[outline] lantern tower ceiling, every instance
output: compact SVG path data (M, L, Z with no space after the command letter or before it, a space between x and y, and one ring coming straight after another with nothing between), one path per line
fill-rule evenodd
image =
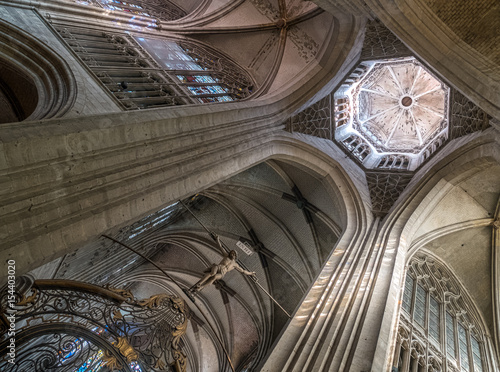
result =
M404 155L410 159L408 169L414 169L424 161L432 152L434 141L442 142L447 138L448 128L448 104L449 88L415 58L404 58L406 59L363 62L334 95L341 104L337 106L338 114L337 127L336 137L339 142L343 142L354 135L361 142L370 148L369 155L360 159L368 169L376 167L382 157L389 155Z

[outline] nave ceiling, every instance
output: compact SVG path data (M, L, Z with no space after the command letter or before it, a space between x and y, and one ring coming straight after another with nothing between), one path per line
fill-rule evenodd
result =
M248 270L256 272L260 283L291 315L329 256L343 229L342 203L322 180L309 171L281 161L270 161L254 167L195 196L186 202L192 212L210 231L216 233L229 248L237 250L239 263ZM228 366L213 332L217 333L227 346L233 364L237 370L250 366L255 367L267 353L288 320L287 315L267 297L265 293L243 274L232 270L218 284L209 286L196 296L196 303L210 320L212 327L207 324L203 314L183 295L193 314L184 342L191 371L217 371ZM203 275L203 271L212 264L220 261L221 253L204 227L178 202L166 213L155 215L158 225L141 233L144 222L123 230L119 235L123 241L144 253L165 270L185 289L189 288ZM125 249L102 238L98 243L76 251L32 272L33 277L77 280L131 290L135 297L141 299L158 293L179 294L179 288L154 267ZM249 255L236 246L238 241L247 243L250 248Z

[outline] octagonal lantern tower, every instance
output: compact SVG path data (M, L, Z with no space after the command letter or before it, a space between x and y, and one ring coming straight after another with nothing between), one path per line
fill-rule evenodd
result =
M344 84L334 93L336 128L335 138L367 168L382 168L414 170L438 148L448 137L448 106L449 88L413 57L404 59L363 62L346 80Z

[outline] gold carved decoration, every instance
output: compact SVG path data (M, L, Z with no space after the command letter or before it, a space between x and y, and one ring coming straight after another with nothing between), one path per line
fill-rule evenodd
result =
M110 291L115 293L125 298L127 302L134 302L134 297L130 290L122 289L113 287L109 285L106 285L105 288Z
M19 302L16 303L16 306L26 306L29 304L34 304L35 302L36 297L38 293L37 289L35 288L31 288L31 290L33 294L27 297L23 293L22 297Z
M119 320L123 319L123 315L122 314L119 310L115 310L113 313L113 319L115 320Z
M102 359L105 363L106 367L111 371L118 370L122 369L122 366L118 361L108 350L104 350Z
M186 356L181 350L179 344L182 334L183 336L186 332L188 324L188 318L185 312L185 303L182 299L175 297L171 298L174 308L178 309L179 311L185 315L183 323L175 327L175 329L172 333L173 338L172 343L172 355L175 361L174 366L177 372L186 372L187 364Z
M159 307L164 300L170 298L171 296L164 294L159 294L155 295L152 295L150 298L138 301L138 305L149 308L150 309Z
M126 359L128 364L129 363L139 360L138 359L138 355L136 351L135 351L128 341L126 337L118 337L118 341L113 343L113 347L114 345Z
M143 300L136 300L130 291L111 287L104 288L81 281L58 280L36 280L28 291L15 297L20 300L15 304L18 315L27 318L22 329L29 329L43 322L46 309L57 309L57 326L49 332L60 333L66 335L66 329L71 328L75 325L75 318L82 319L92 318L92 323L79 320L77 326L85 328L85 333L102 339L103 344L95 346L103 350L103 360L109 370L121 370L128 364L136 362L151 370L161 371L173 369L177 372L185 372L187 368L187 359L181 348L181 338L186 332L188 323L189 309L181 298L172 295L158 294ZM24 356L23 367L37 360L39 353L33 351L29 347ZM10 323L0 309L0 334L8 329ZM102 329L110 332L95 332L95 323ZM57 367L57 361L52 367ZM56 355L54 361L58 360Z

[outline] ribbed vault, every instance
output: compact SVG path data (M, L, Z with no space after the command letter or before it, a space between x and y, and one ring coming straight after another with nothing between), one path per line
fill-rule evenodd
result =
M237 251L239 264L246 269L256 272L260 283L288 313L292 314L330 255L344 229L339 202L320 179L290 164L280 161L268 161L241 173L192 197L187 201L192 214L179 203L158 213L150 222L142 222L122 231L121 238L143 251L185 288L189 288L202 276L205 269L221 259L220 251L205 229L217 234L228 247ZM213 286L204 289L196 298L196 302L210 321L209 325L197 308L191 305L194 314L184 341L190 362L191 371L218 371L228 367L226 359L217 338L222 340L237 371L257 365L266 355L288 319L287 315L248 277L233 270ZM57 278L77 278L96 283L107 282L115 286L130 289L137 298L146 298L155 293L179 294L179 288L150 264L118 246L109 247L114 253L101 253L107 242L100 246L79 251L57 263L49 264L33 273L34 277L46 275L52 266L58 266L53 276ZM115 272L111 268L117 253L123 255ZM237 246L244 242L248 248L246 253ZM103 266L98 270L92 269L98 262Z

